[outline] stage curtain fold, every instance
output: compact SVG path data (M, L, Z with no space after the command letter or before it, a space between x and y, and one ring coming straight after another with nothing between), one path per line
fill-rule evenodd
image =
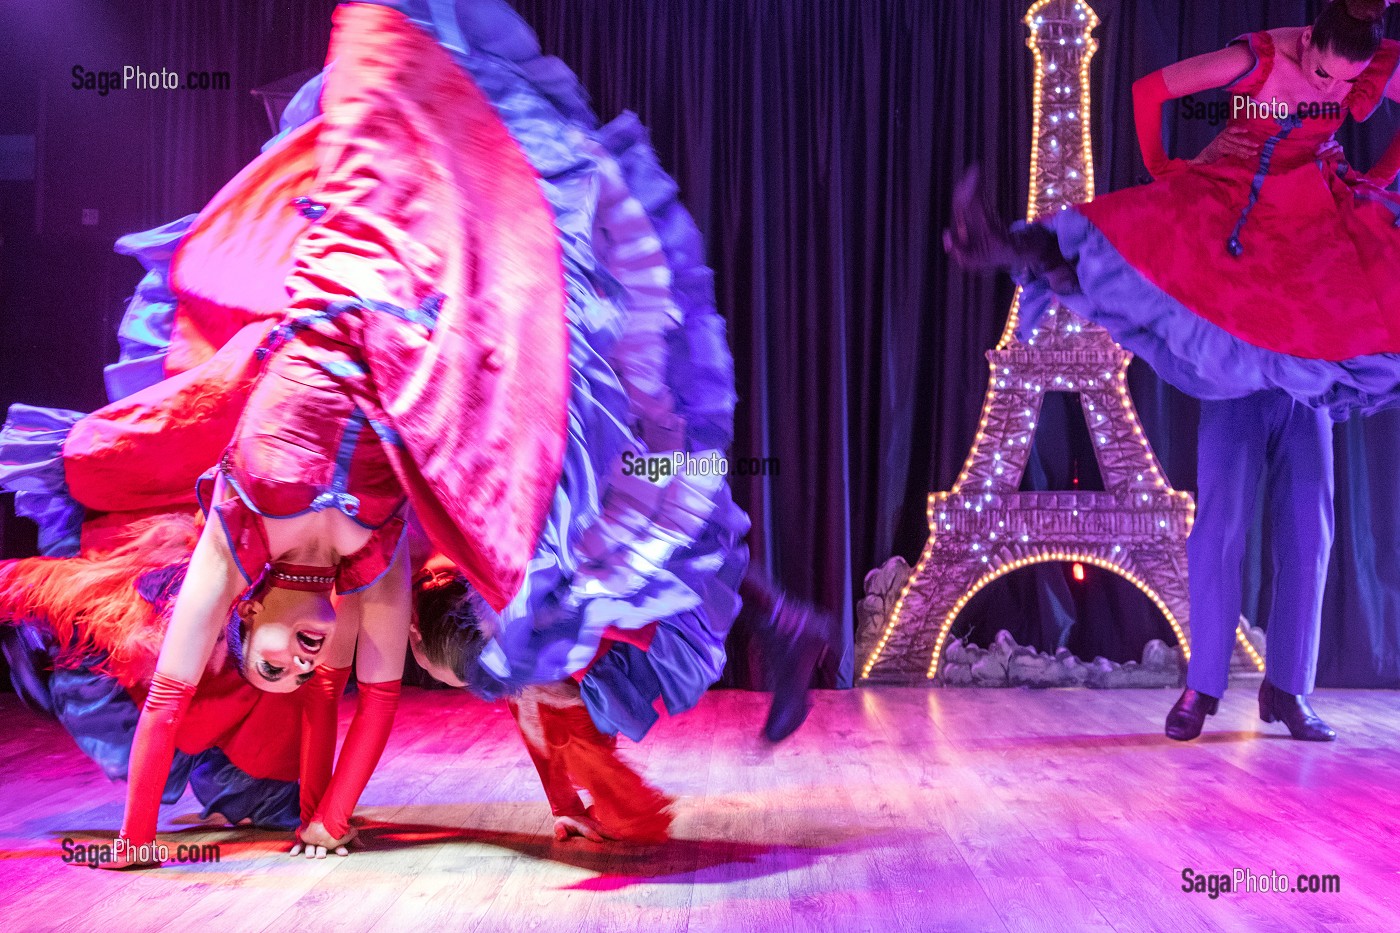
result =
M950 487L972 442L986 385L985 351L995 343L1012 296L1008 281L964 273L947 262L939 244L957 171L974 162L990 168L998 205L1008 217L1024 213L1029 159L1030 62L1021 19L1029 3L1004 0L518 0L516 6L540 33L543 46L579 72L604 118L625 108L639 112L705 233L736 358L740 396L735 455L779 458L780 475L736 482L738 497L754 516L754 557L785 586L841 615L847 635L842 660L825 671L826 684L850 684L853 610L867 572L895 553L914 561L927 535L924 510L927 492ZM1396 470L1398 414L1338 426L1338 537L1329 579L1319 681L1324 686L1400 686L1400 483ZM1092 0L1103 22L1092 74L1094 147L1099 190L1114 190L1146 179L1133 132L1130 85L1137 77L1255 29L1310 23L1321 3L1273 0L1246 3ZM995 627L1028 607L1040 607L1042 648L1065 641L1075 620L1091 634L1074 639L1078 650L1112 657L1165 629L1153 606L1127 585L1075 602L1059 567L1019 571L969 609L968 626ZM1134 363L1130 382L1149 436L1174 486L1194 490L1197 405ZM1370 165L1396 128L1400 107L1389 106L1366 127L1347 126L1341 140L1358 165ZM1032 474L1039 486L1061 486L1070 468L1062 445L1038 442ZM1172 117L1168 137L1177 154L1194 155L1220 128ZM1256 531L1247 610L1259 620L1271 585Z

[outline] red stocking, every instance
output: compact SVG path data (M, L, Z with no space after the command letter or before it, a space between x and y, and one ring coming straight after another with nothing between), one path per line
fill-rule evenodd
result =
M593 799L592 816L608 837L622 841L641 843L658 843L667 840L673 816L669 809L674 800L648 784L616 754L616 737L605 736L595 726L585 707L581 704L560 707L541 704L539 708L545 739L554 757L562 757L567 774L575 784L588 791Z

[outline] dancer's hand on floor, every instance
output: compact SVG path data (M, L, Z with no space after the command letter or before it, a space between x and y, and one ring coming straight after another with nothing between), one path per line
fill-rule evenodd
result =
M339 856L348 856L350 843L357 838L358 830L352 826L345 836L340 839L332 837L321 822L315 821L298 833L298 841L289 852L292 857L303 855L307 858L324 859L330 850Z
M602 831L601 826L591 818L586 816L561 816L556 818L554 829L555 838L561 842L573 837L582 837L590 841L602 843L610 839Z
M112 842L113 861L97 861L96 866L102 869L119 871L152 869L162 867L162 863L157 856L159 849L154 841L149 847L135 847L127 840L119 838Z
M1226 157L1249 159L1257 158L1262 146L1256 141L1250 139L1248 132L1241 127L1227 127L1211 141L1191 163L1198 165L1207 165Z

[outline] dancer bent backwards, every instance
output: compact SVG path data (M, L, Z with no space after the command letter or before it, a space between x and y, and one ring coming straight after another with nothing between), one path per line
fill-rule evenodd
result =
M783 661L764 735L777 742L797 728L807 712L806 689L831 635L830 622L745 575L747 521L721 476L679 476L659 485L624 470L627 455L723 452L732 440L733 371L698 233L633 116L599 127L575 78L556 61L543 58L528 27L504 3L479 1L459 4L456 15L411 3L395 4L481 86L541 179L563 239L570 354L569 425L560 481L523 585L503 611L495 613L445 560L424 576L413 642L420 663L442 680L489 698L508 696L556 816L556 831L644 842L665 836L668 798L648 787L613 754L618 732L639 741L657 719L657 700L673 714L689 709L723 670L723 642L743 595L748 620L764 639L770 660ZM574 787L586 788L594 804L586 810Z
M1315 679L1323 587L1333 534L1331 419L1400 402L1400 221L1400 198L1386 190L1400 168L1400 136L1368 173L1357 172L1345 162L1333 136L1348 114L1360 122L1374 114L1383 99L1400 100L1400 44L1382 38L1382 0L1336 0L1309 26L1246 34L1221 51L1183 61L1139 80L1133 87L1139 140L1154 183L1105 196L1011 231L992 219L974 173L961 187L947 246L970 266L1009 268L1023 284L1021 334L1029 337L1053 299L1108 330L1125 348L1146 359L1164 379L1203 401L1199 443L1199 515L1189 541L1192 626L1187 687L1167 717L1166 734L1177 740L1194 739L1226 690L1229 659L1242 603L1242 562L1258 482L1267 476L1276 591L1270 605L1267 672L1258 697L1262 720L1284 722L1295 739L1330 740L1336 736L1307 702ZM1161 108L1167 100L1223 86L1236 98L1287 104L1290 117L1279 119L1236 105L1214 161L1168 159L1161 140Z
M179 722L237 603L227 640L254 686L279 693L313 680L337 697L353 658L360 690L355 717L332 776L333 718L310 731L302 775L302 844L342 848L350 837L349 816L384 747L396 705L411 612L403 513L408 498L434 540L498 609L517 588L557 481L566 411L564 301L555 230L536 177L475 86L401 15L374 4L340 6L330 56L338 64L322 91L325 116L282 142L226 189L191 231L173 270L175 284L215 308L248 308L246 297L285 270L266 260L266 244L280 242L285 201L268 206L264 228L246 228L239 201L298 152L313 152L314 176L296 205L313 223L292 240L285 318L262 345L267 356L206 500L212 510L178 594L134 742L123 848L131 862L148 862L157 808ZM394 62L412 62L417 80L407 82ZM333 611L329 595L334 586L343 596Z
M655 716L640 705L662 696L674 712L691 705L720 672L723 639L734 611L733 592L745 560L741 540L747 521L733 506L723 485L678 483L668 490L616 490L597 482L598 476L617 474L616 459L629 439L612 425L625 419L641 422L633 439L663 450L666 440L710 441L711 437L727 442L732 406L732 376L722 330L708 297L708 272L699 263L693 225L673 201L674 187L655 166L634 122L625 121L606 130L629 174L652 178L651 205L668 247L691 251L689 266L677 261L673 292L685 313L655 314L656 268L634 268L626 336L605 360L597 360L616 331L617 315L600 314L589 303L608 293L608 274L618 279L611 291L627 284L626 262L587 266L591 258L569 249L580 242L576 235L565 238L563 251L568 289L572 384L566 465L526 584L519 593L546 594L568 575L587 598L591 619L585 625L575 604L568 614L541 620L537 611L522 613L500 605L508 588L490 575L501 555L481 546L483 529L512 526L500 508L490 511L498 495L483 503L462 492L454 496L452 459L428 456L436 425L447 429L464 422L469 426L454 438L465 462L490 464L470 444L483 428L492 428L491 410L452 417L456 397L440 387L461 384L461 373L479 374L482 355L493 370L516 357L493 346L485 354L459 353L463 338L457 327L442 331L455 304L430 293L413 312L406 301L325 300L349 292L342 282L347 279L361 286L354 295L375 294L382 280L402 288L422 277L409 260L423 258L406 247L413 240L397 228L405 214L394 212L393 224L375 213L380 204L421 206L431 199L393 198L384 192L398 184L414 194L444 172L443 164L458 171L457 182L487 189L467 202L490 207L505 200L490 188L503 173L492 171L490 181L471 175L484 165L497 170L501 155L470 151L479 164L453 165L454 152L469 152L464 144L424 153L406 144L397 152L405 162L428 162L397 174L381 163L374 185L355 175L367 171L368 152L384 144L385 121L355 95L365 87L393 88L410 101L387 125L419 117L429 109L413 106L418 87L401 87L407 78L386 64L391 61L423 61L435 72L413 81L440 96L446 86L465 101L435 101L434 114L466 115L480 123L489 122L461 74L443 70L440 50L427 43L421 19L410 24L397 14L375 6L349 5L340 11L338 63L323 96L327 116L289 134L221 193L186 235L170 279L181 300L167 370L175 359L189 365L192 346L206 345L198 366L211 370L155 391L157 400L139 399L103 417L88 418L89 459L108 468L93 471L109 479L124 467L134 476L132 447L146 449L175 437L192 442L177 449L197 449L208 437L190 436L191 419L165 411L160 437L137 437L141 443L104 445L105 435L143 427L162 396L207 398L201 376L223 388L231 409L239 405L239 354L266 330L260 319L277 314L277 287L267 257L295 248L296 267L291 277L294 312L272 337L273 354L255 387L234 442L223 458L214 501L218 521L229 537L205 533L199 547L207 550L203 564L197 551L190 586L205 593L206 605L219 605L229 592L258 579L241 605L229 643L244 650L245 669L258 686L294 685L314 668L318 695L338 696L353 639L348 631L362 620L359 677L372 688L362 691L361 707L335 775L351 774L324 797L337 805L333 820L317 799L326 779L304 781L303 840L342 845L349 811L382 746L392 704L390 681L401 668L388 660L390 642L399 642L406 617L401 600L402 554L393 544L401 521L401 495L392 476L404 477L435 542L466 570L466 577L491 610L504 609L501 629L492 641L491 676L479 678L501 692L530 682L574 673L589 665L612 675L593 680L591 710L610 704L627 715L638 736ZM570 158L587 165L587 160L558 145L558 136L596 154L598 146L575 142L577 126L545 126L556 138L530 138L545 101L523 93L511 71L528 71L531 61L513 62L506 52L529 52L533 39L514 15L497 4L476 3L467 22L480 26L486 13L507 17L519 33L485 37L472 61L504 118L518 117L519 140L537 166L556 160L545 185L561 229L575 235L569 224L590 218L558 196L572 185L587 204L588 183L599 173L571 172ZM806 672L775 704L768 731L774 739L796 727L806 712L805 690L826 635L806 613L770 611L765 617L771 643L794 648L799 656L791 669ZM507 303L504 323L483 317L487 329L510 336L526 331L528 322L510 319L509 312L533 299L537 308L550 305L537 283L509 281L509 271L530 268L531 262L514 263L503 273L478 260L482 281L491 286L493 271L500 276L495 304ZM485 489L515 491L504 503L519 510L541 498L525 494L544 487L543 472L527 469L549 460L527 445L525 453L486 477ZM574 779L600 796L597 776L627 784L614 758L572 755ZM650 541L636 536L634 548L598 549L645 505L659 524ZM488 259L541 250L490 228L462 240L501 246ZM624 838L650 838L665 830L657 812L630 824L624 811L609 833ZM615 240L617 256L638 252L620 227L628 218L650 222L633 198L627 210L613 213L611 228L602 231ZM410 213L409 221L420 221L419 240L450 239L462 218L444 222ZM423 379L402 358L405 346L433 364L447 357L458 366L431 370L443 380ZM333 578L351 597L338 626L324 593ZM531 346L543 358L550 353L548 334L502 342L508 346ZM313 196L290 197L308 164L316 168ZM425 131L404 135L412 139L454 141L447 127L430 125ZM689 403L684 419L664 410L672 387ZM619 660L610 645L646 647L646 665L629 656ZM396 391L418 390L415 409L393 408ZM148 781L137 781L134 769L131 800L151 800ZM565 544L568 535L591 535L595 549L591 554L577 542ZM290 560L324 562L338 557L337 567L284 566ZM536 258L534 268L559 268L558 253ZM668 592L672 596L670 621L654 624ZM594 738L602 739L587 717L574 717L574 732L591 729ZM580 92L562 104L588 116ZM548 402L551 379L547 371L536 387L547 391L533 397ZM311 225L289 219L282 207L290 202ZM487 211L477 223L487 228L504 213ZM460 206L462 198L436 191L438 201ZM444 261L447 281L460 280L461 273ZM507 407L524 392L498 392ZM650 420L626 409L628 405L657 413ZM173 622L166 647L178 642L180 628ZM147 745L138 733L137 758L145 761ZM669 359L654 347L668 340L673 350ZM519 418L529 415L529 404L505 414ZM422 352L425 336L431 337L436 356ZM369 231L371 250L353 238ZM513 489L505 480L519 477L531 481ZM685 328L668 325L666 317L683 317ZM616 163L599 157L597 163L618 171ZM596 334L581 331L587 322L596 322ZM438 396L424 396L424 386L440 389ZM369 114L380 118L372 129L365 125ZM375 635L366 661L366 634ZM601 517L591 525L580 519L590 514ZM468 90L451 89L455 76ZM443 501L459 506L446 516ZM525 535L515 535L507 543L525 543ZM545 448L548 437L541 433L536 446ZM650 319L650 334L636 323ZM529 204L518 187L512 196ZM154 832L153 804L147 822ZM359 729L360 714L371 728ZM384 343L399 354L382 353ZM74 446L70 436L64 459ZM315 760L329 763L328 752ZM604 363L619 366L619 376ZM366 253L380 265L363 261Z

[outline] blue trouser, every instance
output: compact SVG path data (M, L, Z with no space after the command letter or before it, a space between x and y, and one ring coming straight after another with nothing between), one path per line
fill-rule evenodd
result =
M1186 684L1194 690L1217 698L1224 694L1243 598L1243 562L1261 478L1266 481L1268 547L1273 559L1273 591L1267 624L1267 676L1273 685L1290 694L1309 694L1314 687L1324 584L1334 532L1332 422L1326 413L1310 409L1278 391L1264 391L1240 399L1202 402L1199 441L1197 517L1188 543L1192 651Z

